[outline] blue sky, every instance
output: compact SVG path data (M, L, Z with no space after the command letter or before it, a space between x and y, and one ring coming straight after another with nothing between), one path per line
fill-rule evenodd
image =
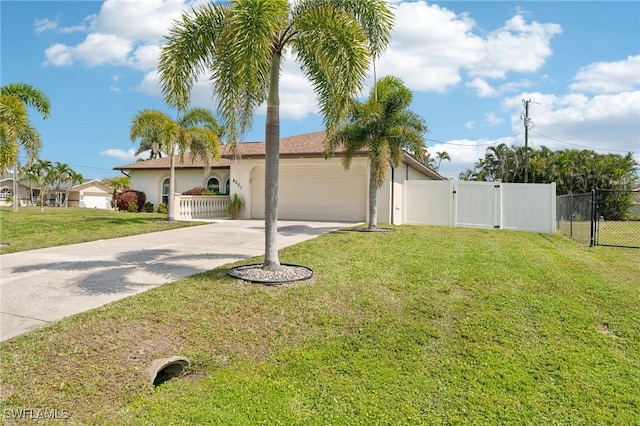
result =
M447 151L453 161L441 163L441 174L455 178L485 153L487 147L500 143L517 146L524 145L523 100L531 100L529 114L533 124L529 142L535 149L544 145L552 149L589 148L601 153L633 153L640 162L640 1L587 1L490 1L394 2L396 21L391 45L377 64L377 75L398 75L414 92L413 110L425 118L430 130L426 135L429 152ZM173 20L201 1L166 0L49 1L0 1L1 26L0 83L25 82L42 90L51 98L51 118L42 121L33 110L32 121L41 134L44 145L39 158L67 163L86 178L102 178L119 175L112 168L133 162L136 145L128 139L130 119L141 109L153 108L176 114L164 105L155 68L164 37ZM281 136L289 136L323 129L312 90L291 59L283 66L281 88ZM209 88L205 82L195 85L192 104L214 109ZM244 137L245 142L264 140L264 110L257 110L253 129Z

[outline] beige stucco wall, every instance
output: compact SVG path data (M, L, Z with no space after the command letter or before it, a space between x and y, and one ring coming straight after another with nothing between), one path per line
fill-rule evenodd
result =
M256 167L265 165L264 159L240 159L233 162L231 168L231 180L230 191L231 195L238 193L245 201L245 209L241 218L249 218L252 210L251 189L251 178L252 172ZM343 161L339 158L332 158L326 160L322 158L280 158L280 166L289 166L336 165L341 166ZM353 159L351 167L364 167L368 169L368 159L359 157ZM318 182L319 186L324 183ZM313 191L313 187L308 190Z
M163 180L169 178L169 170L130 170L131 185L131 189L144 192L146 196L147 201L153 203L155 207L162 201L162 184ZM220 183L221 188L224 188L225 183L229 176L229 169L213 169L205 171L201 169L177 169L175 177L175 190L177 194L196 187L206 187L207 180L211 177L216 177Z

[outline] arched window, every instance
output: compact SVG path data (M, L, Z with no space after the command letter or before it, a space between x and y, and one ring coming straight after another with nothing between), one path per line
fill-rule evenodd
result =
M0 190L0 200L6 200L12 196L12 192L11 189L5 187Z
M227 178L225 184L225 194L228 195L230 194L230 178Z
M219 180L215 177L210 177L207 181L207 190L213 193L220 193L220 185Z
M169 185L170 180L171 179L167 178L163 180L162 185L162 195L161 193L162 202L166 205L168 205L169 196L170 188L170 183Z

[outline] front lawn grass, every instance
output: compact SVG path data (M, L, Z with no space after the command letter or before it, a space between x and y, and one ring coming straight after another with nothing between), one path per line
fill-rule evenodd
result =
M195 222L165 222L167 214L149 213L135 213L112 211L100 209L74 208L46 208L42 213L39 207L21 207L16 214L11 207L0 207L0 243L7 245L0 246L0 254L43 248L146 233L171 229L199 224Z
M280 261L312 267L315 281L273 288L250 284L226 277L222 268L157 288L65 320L2 344L0 382L5 413L20 407L68 410L71 422L92 424L169 425L199 424L372 425L384 424L577 425L640 424L640 268L635 249L587 248L558 235L405 225L389 233L336 232L281 250ZM153 389L145 371L153 359L182 354L192 361L185 374Z

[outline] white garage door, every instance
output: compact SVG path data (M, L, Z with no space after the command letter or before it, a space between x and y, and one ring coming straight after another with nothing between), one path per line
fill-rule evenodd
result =
M94 208L107 209L111 208L110 202L111 200L111 196L97 195L92 195L82 194L81 197L80 206L87 208Z
M367 191L367 176L365 168L353 166L348 172L341 165L329 165L327 166L281 166L280 171L278 205L278 218L285 220L323 220L366 221ZM252 218L264 218L264 185L265 171L264 167L258 167L253 170L251 183L252 189Z

